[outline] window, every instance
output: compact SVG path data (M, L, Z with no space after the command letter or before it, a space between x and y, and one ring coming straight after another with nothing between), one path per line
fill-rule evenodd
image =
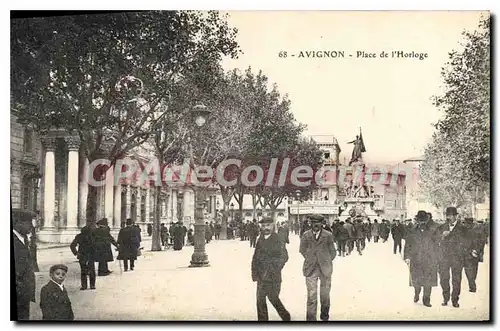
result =
M330 153L329 152L325 152L324 154L324 158L327 159L331 158L330 157Z
M26 153L32 153L33 145L33 133L32 129L28 128L25 128L24 132L23 143L23 151Z
M245 217L251 217L252 215L252 213L248 212L246 212L245 215Z
M283 217L285 215L283 214L285 213L282 212L278 213L279 218L280 217Z

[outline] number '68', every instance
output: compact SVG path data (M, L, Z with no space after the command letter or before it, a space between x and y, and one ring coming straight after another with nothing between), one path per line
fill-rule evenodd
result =
M286 58L287 56L287 52L285 51L280 51L279 53L279 57L282 58Z

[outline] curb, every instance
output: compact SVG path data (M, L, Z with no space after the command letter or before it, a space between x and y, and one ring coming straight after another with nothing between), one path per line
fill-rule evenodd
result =
M47 246L43 247L37 246L37 250L44 250L58 248L63 248L68 247L69 249L70 245L71 244L59 244L61 245L57 245Z

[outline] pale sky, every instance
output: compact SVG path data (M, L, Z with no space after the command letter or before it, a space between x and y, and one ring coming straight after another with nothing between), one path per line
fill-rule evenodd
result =
M366 162L396 163L421 154L434 129L431 124L438 120L442 114L432 105L430 97L441 92L441 67L448 61L448 53L454 49L460 49L461 33L464 29L475 30L482 12L344 12L324 11L296 12L292 11L246 12L230 12L229 24L239 30L237 40L244 53L236 60L225 59L223 63L225 69L237 68L244 70L250 65L256 74L260 68L268 77L271 84L276 82L282 95L287 93L292 103L291 109L297 121L307 125L306 134L317 135L330 134L336 137L342 150L340 160L351 157L352 145L346 142L353 140L361 127L367 152L363 155ZM297 58L300 51L345 51L345 58ZM429 54L425 60L405 58L378 58L382 51L390 53L394 50ZM377 59L356 58L357 51L376 53ZM278 56L280 51L287 51L288 57L283 59Z

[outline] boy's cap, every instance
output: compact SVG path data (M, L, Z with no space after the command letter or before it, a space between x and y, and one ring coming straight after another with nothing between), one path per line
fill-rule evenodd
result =
M66 272L68 271L68 267L66 265L62 264L58 264L51 266L49 273L52 274L55 270L60 269L65 271Z

